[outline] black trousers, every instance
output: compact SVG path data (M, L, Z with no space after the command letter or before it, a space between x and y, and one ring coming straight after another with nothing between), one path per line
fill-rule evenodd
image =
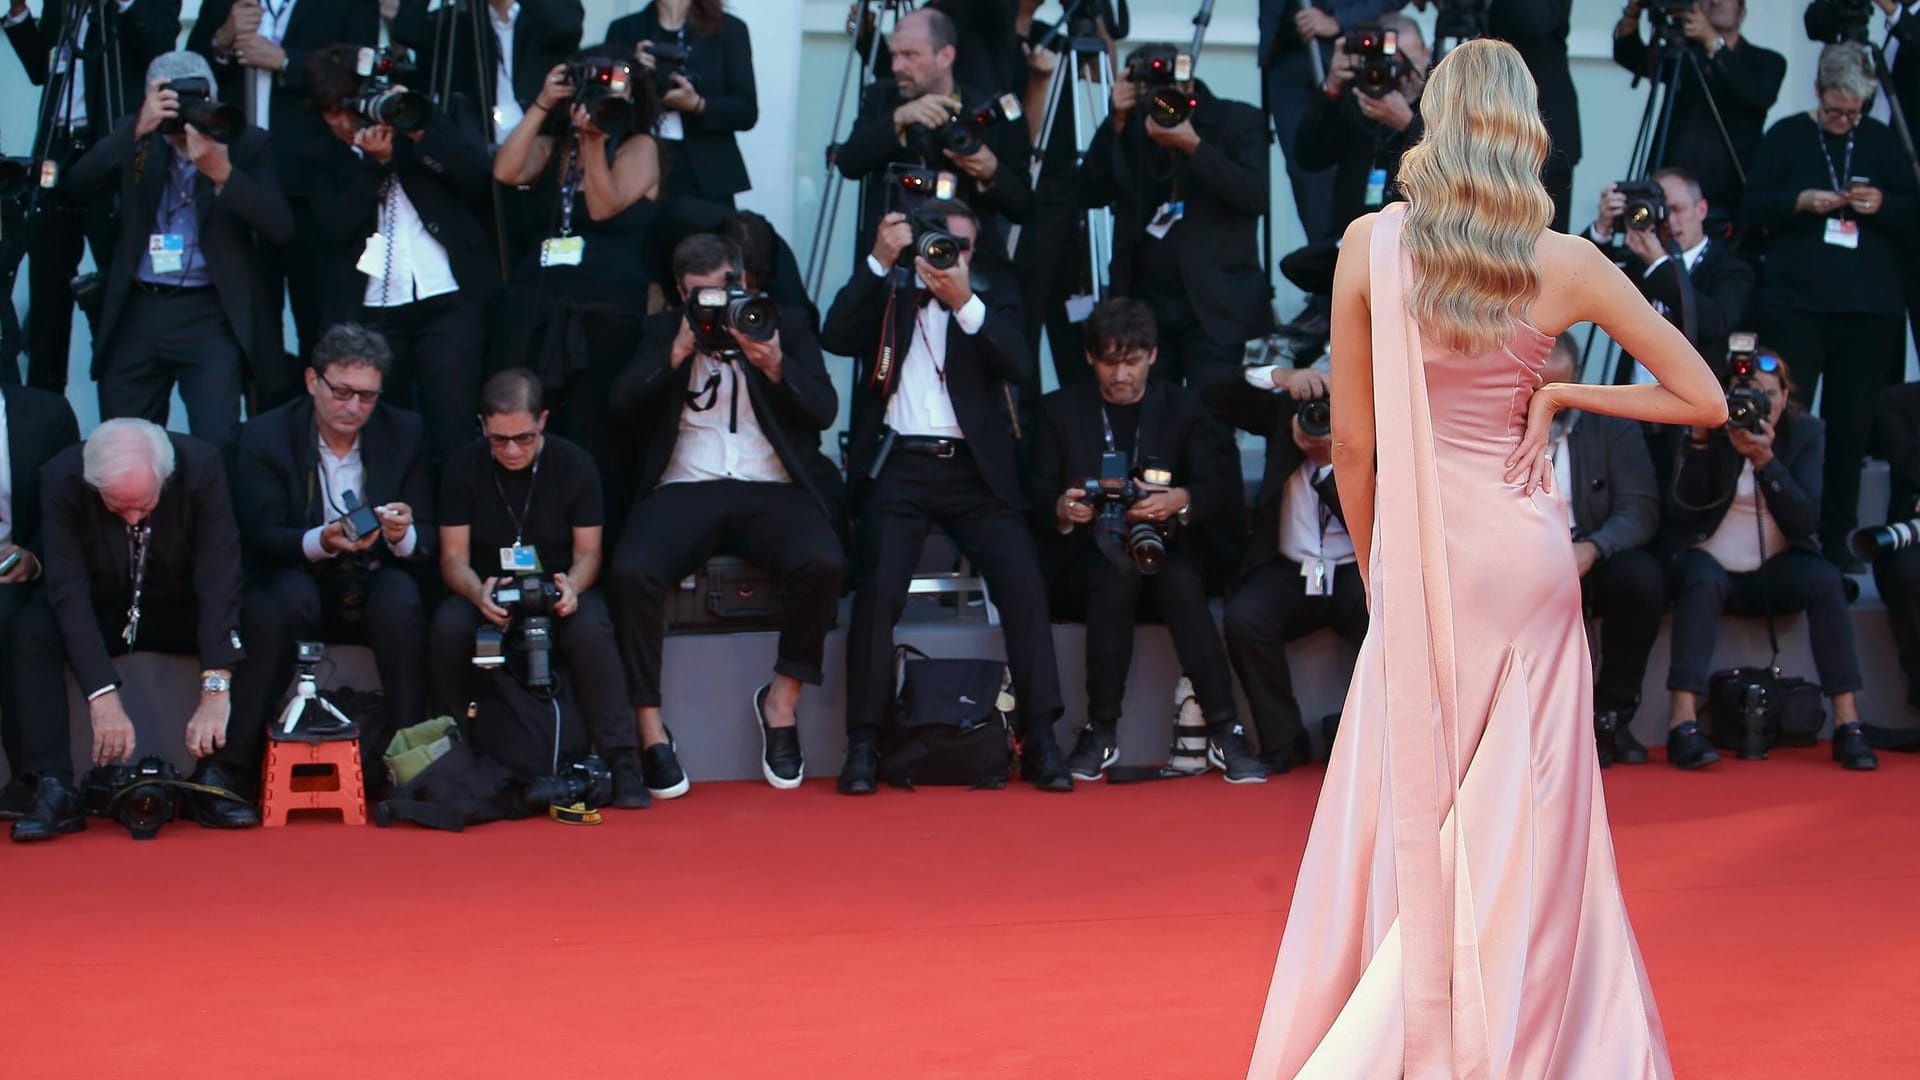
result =
M1296 142L1305 118L1321 91L1313 78L1311 58L1304 49L1288 53L1264 70L1265 105L1284 159L1298 217L1309 241L1333 238L1336 234L1333 212L1333 196L1336 170L1332 168L1309 171L1297 166ZM1280 33L1293 33L1289 23L1281 28Z
M1904 324L1898 315L1827 314L1798 311L1782 302L1758 303L1756 321L1761 341L1779 350L1790 365L1797 388L1796 401L1808 408L1823 383L1819 414L1826 422L1826 450L1821 513L1821 541L1829 551L1843 550L1846 537L1857 524L1861 466L1869 446L1877 400L1887 381L1892 358L1904 357Z
M385 702L379 729L362 729L362 761L374 778L393 732L426 719L426 616L419 582L407 570L392 565L374 568L367 582L368 595L363 621L344 622L311 570L287 567L271 570L260 584L249 590L242 612L249 654L256 657L263 685L276 690L259 722L268 726L278 721L281 698L295 676L297 642L310 640L371 645Z
M1907 681L1907 701L1920 709L1920 548L1910 547L1879 558L1872 567L1877 588L1887 606L1889 620L1902 672Z
M1075 202L1050 198L1042 202L1037 195L1034 211L1022 228L1016 259L1020 277L1027 338L1037 351L1043 329L1050 347L1058 385L1065 388L1092 376L1092 369L1086 362L1082 325L1070 321L1065 303L1080 287L1091 291L1085 234L1086 211ZM1023 401L1037 403L1041 397L1039 366L1035 365L1033 377L1023 389Z
M1542 176L1543 184L1553 204L1553 217L1549 225L1556 231L1567 232L1570 224L1572 209L1573 175L1574 167L1577 163L1569 160L1564 153L1555 150L1548 157Z
M362 308L361 322L383 333L393 353L393 367L385 382L389 400L420 413L426 423L434 464L443 464L450 452L475 440L475 421L486 347L485 318L481 310L458 292L398 306Z
M1807 613L1809 637L1819 681L1826 695L1857 691L1863 686L1841 573L1824 558L1801 549L1791 549L1767 560L1757 572L1729 573L1710 554L1694 549L1677 556L1670 570L1675 601L1668 689L1707 693L1720 613L1750 615Z
M854 740L877 741L895 685L893 628L904 611L908 588L930 528L938 523L985 581L1000 613L1014 692L1028 731L1048 736L1064 710L1047 606L1047 589L1026 519L993 495L967 451L946 460L896 449L872 487L857 527L858 576L847 650L849 738Z
M1205 371L1219 367L1237 367L1242 364L1245 352L1245 340L1222 341L1215 338L1197 318L1184 297L1174 298L1147 295L1138 297L1149 306L1155 317L1159 335L1159 353L1153 376L1176 384L1192 381Z
M66 666L58 628L41 584L0 585L0 646L4 646L5 657L0 662L0 744L12 775L57 776L71 781L74 771L71 758L65 680L58 675Z
M92 247L95 265L103 272L111 265L117 230L113 199L78 201L58 191L43 192L28 226L28 317L25 329L29 385L64 393L68 382L74 300L71 285L86 247ZM76 160L90 143L84 134L56 132L55 139L63 139L72 150L68 161Z
M309 199L289 194L287 200L295 229L289 243L268 248L270 271L274 279L265 286L277 297L283 287L294 322L298 354L290 364L284 355L259 358L254 380L256 411L264 411L306 393L301 368L325 329L326 280L321 261L314 258L322 233Z
M1331 293L1334 275L1339 255L1339 243L1337 238L1313 242L1280 258L1280 271L1291 283L1311 295L1327 295Z
M579 607L572 616L553 620L552 641L556 664L564 663L570 671L579 709L594 746L604 757L638 749L638 735L635 720L625 704L626 693L611 617L604 599L596 589L579 595ZM474 634L486 620L464 597L449 595L436 608L429 630L429 691L432 714L465 718L470 697Z
M1264 758L1294 760L1295 746L1307 738L1284 646L1318 629L1330 629L1355 646L1364 639L1368 626L1365 588L1355 563L1336 567L1331 597L1308 596L1299 563L1280 557L1248 571L1228 598L1224 609L1227 650L1246 694Z
M667 596L713 554L732 554L766 570L783 581L786 601L774 671L812 685L821 684L825 637L832 626L846 570L844 552L827 516L808 491L792 483L729 481L665 484L635 505L613 560L607 586L617 615L615 625L631 706L656 707L662 703L660 685Z
M1158 573L1144 576L1130 566L1122 570L1090 543L1074 555L1055 591L1055 613L1080 615L1085 621L1087 720L1111 732L1119 723L1134 646L1134 628L1143 615L1157 615L1165 622L1184 673L1191 679L1197 699L1209 723L1232 723L1237 717L1229 662L1209 606L1202 561L1171 544Z
M1601 657L1594 689L1595 712L1613 711L1630 720L1639 703L1648 660L1664 614L1666 591L1665 571L1658 559L1642 548L1624 549L1598 561L1581 581L1584 611L1600 620Z
M177 383L192 434L225 449L237 440L243 382L244 355L212 287L173 295L151 294L136 287L129 292L97 386L101 418L135 417L166 425L172 391Z

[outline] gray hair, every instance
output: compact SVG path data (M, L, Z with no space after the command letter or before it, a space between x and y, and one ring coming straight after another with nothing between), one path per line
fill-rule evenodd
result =
M340 323L328 329L314 347L311 364L314 370L323 374L336 365L364 365L372 368L384 377L389 374L392 364L392 354L389 344L380 332L356 323Z
M1821 91L1834 90L1863 101L1875 94L1878 86L1866 47L1856 43L1847 42L1827 45L1821 51L1818 63L1816 86Z
M112 485L143 469L148 469L161 486L173 476L176 463L174 446L163 428L147 420L130 418L103 421L86 439L83 449L83 478L90 487L100 490Z
M213 72L207 60L200 53L184 50L177 50L160 54L151 61L146 71L146 82L150 84L156 81L169 82L182 78L203 78L211 85L215 82Z

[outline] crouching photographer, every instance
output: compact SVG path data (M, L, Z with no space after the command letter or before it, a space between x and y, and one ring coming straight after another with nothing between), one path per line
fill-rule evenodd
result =
M1140 301L1121 298L1105 301L1086 321L1087 361L1097 377L1043 398L1032 484L1043 561L1054 581L1054 615L1083 616L1086 624L1088 716L1067 763L1076 780L1099 780L1118 757L1117 729L1133 650L1135 625L1146 608L1163 616L1208 724L1208 759L1232 783L1263 783L1268 773L1248 747L1237 719L1228 659L1208 606L1203 529L1236 519L1239 479L1237 455L1227 431L1209 417L1193 392L1148 376L1158 357L1157 329L1150 310Z
M474 667L506 667L534 695L558 702L557 667L566 669L588 735L613 772L613 806L628 808L648 805L609 609L594 587L600 572L604 505L599 474L592 459L577 444L547 433L539 378L523 368L494 375L481 389L480 418L484 438L455 455L444 472L440 492L440 570L450 594L434 613L429 636L430 694L434 713L464 716L477 695Z
M1862 683L1841 573L1821 555L1818 541L1826 426L1790 400L1795 388L1784 359L1763 347L1730 358L1728 380L1729 423L1719 429L1693 428L1678 465L1667 511L1672 540L1680 550L1671 567L1674 608L1669 686L1672 696L1667 752L1671 764L1690 771L1717 762L1720 756L1697 724L1700 698L1707 694L1720 614L1777 615L1806 611L1812 651L1824 693L1831 698L1834 720L1832 758L1848 769L1876 769L1877 760L1864 735L1854 695ZM1739 724L1740 716L1715 713L1716 725Z

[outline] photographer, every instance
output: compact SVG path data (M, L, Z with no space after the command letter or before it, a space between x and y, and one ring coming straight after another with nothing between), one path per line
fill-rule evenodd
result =
M649 766L675 756L661 713L661 668L667 597L715 553L736 554L779 578L786 598L774 677L751 697L763 744L763 774L779 790L798 787L805 772L795 719L802 684L820 685L825 639L834 622L846 565L835 524L841 514L838 471L818 450L820 435L837 417L838 399L802 309L780 308L772 334L764 337L691 303L705 289L727 302L743 271L741 252L730 240L706 233L684 240L674 252L674 274L683 306L651 316L639 353L613 387L614 409L624 422L650 433L636 488L637 496L609 575L623 663ZM688 784L675 761L676 781L649 784L657 798L683 794Z
M421 417L381 402L393 357L379 333L351 323L334 326L317 342L306 380L309 396L251 418L242 428L235 470L235 503L255 583L245 602L246 635L263 678L277 692L293 679L298 641L350 642L371 645L385 701L382 724L362 728L363 775L373 784L383 775L381 761L392 732L426 719L426 622L420 576L432 563L433 527L418 516L430 513L429 447Z
M102 417L139 417L164 425L173 388L178 386L191 432L224 449L237 435L241 397L250 376L265 379L267 370L283 362L279 295L271 286L265 249L292 238L293 219L279 187L266 132L247 125L230 142L220 142L187 118L189 113L208 121L204 97L186 106L172 82L198 79L203 89L212 85L212 73L204 59L189 51L157 56L147 71L148 94L137 117L128 119L72 166L65 182L81 198L119 202L120 230L106 281L91 373L97 384Z
M1888 39L1884 47L1890 68L1887 74L1891 93L1890 103L1898 103L1911 135L1913 126L1920 123L1920 3L1915 0L1874 0L1888 20ZM1916 335L1920 335L1920 270L1911 259L1902 261L1908 320ZM1903 363L1896 378L1904 375Z
M722 0L655 0L637 13L615 20L606 31L609 52L636 60L637 69L654 78L664 111L654 132L659 140L663 180L661 201L673 215L672 202L684 196L733 209L736 195L752 187L735 133L751 130L759 119L749 30L746 22L724 12Z
M1114 82L1110 118L1093 137L1080 171L1083 205L1114 207L1111 292L1143 300L1154 313L1162 346L1159 377L1175 381L1198 375L1211 364L1238 365L1247 340L1265 335L1272 326L1267 283L1257 251L1258 225L1266 203L1268 152L1262 116L1253 106L1218 98L1198 79L1151 88L1142 81L1151 58L1175 55L1173 45L1148 45L1135 49L1126 60L1130 74ZM1153 109L1155 91L1169 91L1191 113L1170 127Z
M1670 568L1674 607L1668 687L1672 694L1667 758L1680 769L1698 769L1720 759L1697 724L1698 701L1708 690L1719 616L1807 613L1809 638L1823 691L1833 699L1833 759L1849 769L1875 769L1878 760L1864 737L1854 695L1862 684L1841 574L1819 554L1817 541L1826 424L1802 411L1789 370L1777 352L1762 346L1752 358L1750 370L1735 369L1730 387L1765 395L1766 412L1757 411L1751 427L1692 428L1668 500L1668 528L1679 553Z
M243 582L239 541L220 451L202 440L167 432L145 420L121 419L102 422L83 443L58 453L41 471L47 597L57 621L57 637L33 643L32 656L47 657L62 649L92 717L92 760L99 765L137 759L136 732L123 703L113 658L135 650L197 655L202 666L199 703L185 724L185 747L197 762L191 782L232 792L237 799L196 792L188 799L193 815L204 827L248 828L260 824L252 801L265 713L278 688L249 670L240 629Z
M871 244L879 220L891 207L876 194L885 183L888 164L909 163L956 173L958 199L970 206L981 222L984 245L977 245L976 257L1004 261L1004 227L1006 222L1026 222L1032 197L1027 168L1031 157L1031 142L1024 122L999 120L968 129L980 144L973 153L961 153L947 146L944 132L959 110L981 108L990 101L991 88L959 85L955 79L956 31L953 20L938 8L922 8L900 18L890 37L892 81L878 80L868 89L850 133L833 158L844 177L865 183L856 249Z
M490 189L490 164L480 139L438 114L421 129L402 134L361 114L360 95L383 84L355 73L359 50L350 45L316 51L308 60L307 82L312 106L321 113L335 138L317 147L303 167L318 179L311 199L326 240L326 314L335 323L357 321L380 333L393 354L386 384L390 401L420 413L427 423L435 463L469 441L485 350L485 307L501 286L490 230L475 213Z
M1759 335L1794 360L1800 373L1797 402L1807 408L1818 390L1829 437L1819 540L1827 556L1849 573L1865 570L1844 546L1857 517L1861 462L1866 452L1875 401L1904 354L1903 250L1913 241L1920 212L1912 170L1895 136L1885 125L1862 114L1877 87L1866 51L1859 44L1827 45L1820 54L1816 110L1780 121L1769 131L1757 154L1742 212L1748 223L1769 230L1766 276L1755 302Z
M434 612L429 633L429 702L433 715L467 716L476 632L486 623L508 630L515 616L493 600L495 588L512 574L531 572L550 580L560 591L552 606L552 658L570 669L576 699L594 746L613 773L615 807L636 808L648 805L611 616L602 595L594 589L600 571L605 503L595 462L576 444L545 432L547 418L538 377L522 368L494 374L480 390L481 438L450 459L439 487L440 572L449 593Z
M1053 592L1055 617L1084 619L1086 629L1088 717L1066 764L1076 780L1097 781L1118 758L1117 730L1133 652L1135 623L1147 607L1164 618L1182 668L1189 675L1208 724L1208 757L1230 783L1264 783L1268 772L1246 744L1236 713L1229 663L1208 605L1204 543L1191 533L1238 521L1238 514L1224 511L1240 499L1238 457L1227 431L1209 417L1192 391L1147 376L1158 357L1153 313L1140 301L1118 298L1103 302L1086 321L1087 359L1096 377L1043 398L1031 486L1035 530ZM1109 484L1130 485L1139 487L1137 497L1103 504Z
M1011 391L1030 377L1035 358L1022 334L1018 296L1009 274L973 261L965 248L977 240L979 225L965 204L937 200L917 208L916 217L945 225L939 246L956 248L954 265L942 270L920 253L929 246L902 214L889 214L880 225L871 252L830 304L821 335L826 350L855 358L847 472L855 486L857 576L847 655L849 747L838 785L843 794L870 794L875 790L880 732L896 687L893 636L928 530L937 523L984 578L1001 614L1013 690L1024 724L1022 775L1044 791L1070 791L1073 785L1053 733L1063 709L1046 601L1046 586L1022 511L1025 504L1017 467Z
M48 675L64 668L57 629L43 589L40 467L79 439L76 419L64 398L45 390L0 385L0 568L0 704L0 747L12 776L0 795L0 817L26 818L12 827L14 840L38 840L83 827L70 754L64 681Z
M1691 63L1683 62L1672 90L1671 112L1664 159L1648 161L1648 169L1679 168L1697 178L1704 198L1728 219L1736 218L1742 195L1741 170L1751 168L1767 115L1777 98L1787 70L1786 57L1746 40L1740 31L1747 15L1747 0L1699 0L1668 15L1674 0L1628 0L1614 31L1613 59L1637 78L1658 79L1663 54L1659 39L1650 45L1640 34L1640 13L1645 10L1657 33L1677 34L1704 75L1704 82ZM1728 142L1738 159L1728 157Z
M1579 104L1570 69L1567 44L1573 0L1486 0L1486 36L1510 43L1519 50L1537 86L1541 114L1553 147L1543 172L1543 181L1555 207L1552 229L1565 232L1571 220L1573 171L1583 157ZM1415 0L1416 7L1425 7L1425 0Z
M1 27L33 86L45 88L32 146L63 172L116 122L114 103L138 101L145 91L140 77L154 57L171 49L179 30L180 0L134 0L96 5L103 18L97 23L85 7L77 29L64 24L69 7L65 0L43 0L43 18L35 19L24 0L12 0ZM67 385L74 295L72 285L84 248L91 247L95 268L111 264L115 234L112 208L103 202L85 203L57 190L40 192L27 228L28 287L27 350L29 385L64 393ZM60 60L60 50L71 28L77 49L70 67ZM45 101L54 80L60 80L57 100ZM120 85L109 85L109 76L117 70Z
M1711 208L1693 177L1676 167L1655 172L1650 179L1659 186L1673 243L1681 252L1680 263L1689 277L1691 301L1684 300L1676 268L1657 228L1621 228L1629 200L1616 183L1608 183L1601 191L1597 216L1586 231L1589 238L1602 247L1614 249L1616 262L1654 306L1680 325L1684 303L1691 302L1694 319L1694 343L1703 357L1717 369L1725 358L1727 335L1745 312L1756 281L1753 267L1722 240L1708 236L1703 229ZM1624 353L1614 382L1651 382L1651 375Z
M485 0L486 32L476 35L472 28L473 12L468 4L439 3L435 0L400 0L391 28L392 40L413 50L427 70L439 72L451 65L448 82L455 94L481 93L480 104L486 113L483 133L490 147L504 143L540 94L547 71L580 48L585 16L581 0Z
M1224 606L1224 626L1228 655L1246 693L1266 770L1279 776L1308 761L1312 751L1293 686L1285 646L1317 630L1330 629L1356 647L1368 631L1366 595L1348 536L1332 464L1327 377L1313 369L1288 370L1265 366L1211 371L1199 385L1204 402L1218 419L1266 440L1266 455L1247 555Z
M1878 453L1888 461L1891 471L1891 488L1886 517L1889 523L1909 522L1920 515L1920 383L1910 383L1890 390L1882 399L1876 425ZM1874 581L1884 601L1901 669L1907 683L1906 699L1910 707L1920 710L1920 547L1909 542L1892 550L1884 550L1873 561Z

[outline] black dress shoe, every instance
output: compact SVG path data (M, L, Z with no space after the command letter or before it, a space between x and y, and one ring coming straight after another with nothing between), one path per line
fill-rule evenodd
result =
M1020 766L1022 779L1043 791L1056 792L1072 792L1074 782L1049 724L1046 729L1031 733L1022 748Z
M1619 721L1614 733L1613 759L1615 763L1629 765L1647 764L1650 760L1650 756L1646 748L1633 733L1630 726L1631 717L1623 715Z
M1877 769L1878 765L1877 755L1866 740L1862 723L1856 722L1836 726L1833 733L1832 746L1832 759L1848 770L1869 771Z
M1668 735L1667 748L1669 763L1683 770L1694 770L1719 762L1721 758L1695 721L1688 721L1671 730Z
M1632 733L1630 726L1631 714L1612 710L1604 710L1596 713L1594 721L1595 740L1600 767L1605 768L1613 764L1646 764L1649 760L1648 752Z
M636 752L628 750L614 754L610 766L613 788L611 806L618 809L637 809L648 808L652 802Z
M872 795L877 789L878 752L874 742L857 738L848 745L845 758L837 783L837 790L843 795Z
M259 814L247 795L249 787L237 780L222 766L211 763L210 759L203 759L192 775L191 782L232 792L237 798L229 798L198 792L191 793L188 802L193 819L205 827L219 829L239 829L259 826L261 822Z
M42 777L35 789L33 799L25 815L11 825L11 838L17 842L31 842L51 839L57 836L84 830L86 823L80 795L72 785L60 777Z
M24 778L16 777L9 780L0 791L0 819L17 819L23 817L31 810L37 789L37 785Z

